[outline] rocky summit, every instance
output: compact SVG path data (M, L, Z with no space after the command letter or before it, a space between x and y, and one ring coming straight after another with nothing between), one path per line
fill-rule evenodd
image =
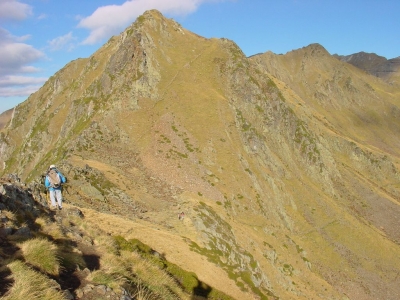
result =
M13 110L0 133L0 175L15 173L26 183L38 183L50 164L55 164L69 180L63 194L67 205L84 210L86 221L97 223L110 236L121 236L126 239L138 239L184 270L195 273L200 281L234 299L314 299L395 300L400 298L400 95L399 69L393 69L388 82L330 54L318 43L280 55L268 52L247 58L235 43L227 39L207 39L187 30L154 10L146 12L118 36L113 37L90 57L73 60L48 80L42 88Z

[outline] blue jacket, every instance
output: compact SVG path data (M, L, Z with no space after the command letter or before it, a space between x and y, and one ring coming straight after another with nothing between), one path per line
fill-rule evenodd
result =
M50 191L55 190L60 190L62 189L62 185L59 185L61 186L57 188L51 187L50 182L48 176L49 175L46 175L45 182L45 187L49 189ZM57 170L57 174L60 176L61 180L61 184L65 183L66 182L66 178L64 177L62 173Z

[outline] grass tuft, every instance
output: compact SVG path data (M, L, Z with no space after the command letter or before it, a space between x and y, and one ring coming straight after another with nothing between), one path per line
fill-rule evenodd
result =
M23 257L27 263L44 272L51 275L58 275L60 267L59 260L57 256L57 248L54 244L47 240L39 238L28 240L22 243L20 247Z
M57 283L44 275L37 272L29 268L22 261L16 260L6 265L11 271L12 275L10 275L14 281L12 287L5 296L0 299L5 300L19 300L23 299L36 300L61 300L65 299L62 293L56 289L59 288Z

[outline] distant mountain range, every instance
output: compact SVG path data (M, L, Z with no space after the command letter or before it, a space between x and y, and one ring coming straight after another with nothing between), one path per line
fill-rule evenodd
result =
M397 300L400 293L400 89L398 59L386 60L376 55L360 53L344 57L331 55L318 43L280 55L269 52L247 57L233 41L226 39L207 39L189 31L176 22L153 10L145 13L118 36L113 37L90 57L72 61L50 78L40 89L2 119L9 119L0 131L0 175L16 173L26 182L38 182L50 164L56 164L68 178L68 191L65 196L70 205L93 209L111 216L128 219L150 230L124 230L115 225L108 233L139 239L180 267L196 274L201 281L236 299L376 299ZM177 216L183 212L184 223Z
M365 71L370 74L375 76L386 80L390 82L392 77L399 77L400 69L400 56L396 58L391 59L387 59L374 53L359 52L354 54L345 56L341 55L332 55L343 61L349 63Z

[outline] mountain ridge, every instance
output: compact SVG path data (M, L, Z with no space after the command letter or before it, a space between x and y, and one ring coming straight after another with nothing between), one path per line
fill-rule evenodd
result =
M335 54L334 56L340 60L351 64L365 71L390 83L394 83L399 84L398 77L399 79L400 65L400 56L392 59L387 59L374 53L359 52L349 55L339 55Z
M251 297L303 299L342 299L376 299L383 295L392 300L398 292L396 272L399 267L399 211L399 152L398 143L400 102L399 89L332 57L322 46L316 44L282 55L266 53L247 58L234 42L224 39L206 39L188 31L156 11L148 11L118 36L112 38L89 58L71 62L49 79L42 88L24 103L16 107L13 119L2 131L0 142L0 160L4 173L15 171L28 181L37 178L49 163L56 163L70 179L71 190L67 197L72 204L93 208L101 212L118 214L129 219L142 219L166 232L185 237L192 249L218 266ZM188 217L185 228L175 229L173 219L183 209ZM197 273L208 283L207 270L198 269Z

